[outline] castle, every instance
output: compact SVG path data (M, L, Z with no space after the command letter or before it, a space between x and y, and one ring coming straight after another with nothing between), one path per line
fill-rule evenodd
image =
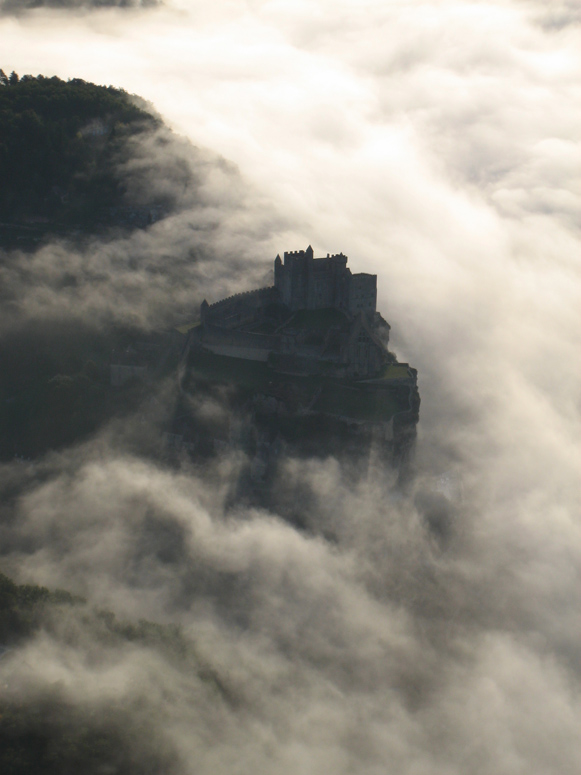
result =
M376 309L377 276L368 274L352 274L342 253L315 259L311 246L304 250L284 253L284 261L278 255L274 262L274 285L238 294L211 304L204 300L201 305L199 322L191 327L183 358L184 390L203 390L216 384L229 385L251 410L254 421L270 439L280 437L290 443L321 446L325 427L332 438L367 436L371 439L382 439L394 460L400 459L413 440L419 415L417 372L406 363L400 363L387 348L390 326Z
M191 331L190 346L219 355L246 360L268 362L278 373L331 376L338 378L362 378L376 376L391 359L387 349L390 327L376 310L377 276L369 274L352 274L342 253L321 258L314 258L313 250L310 246L305 250L284 253L284 263L278 255L274 263L274 286L238 294L210 305L204 299L200 311L200 325Z
M360 312L370 315L376 312L377 289L377 276L363 273L353 274L347 267L347 257L341 253L320 258L314 258L313 250L310 245L306 250L285 252L283 264L278 254L274 263L274 286L279 292L281 301L292 311L304 309L336 308L351 315L356 315Z

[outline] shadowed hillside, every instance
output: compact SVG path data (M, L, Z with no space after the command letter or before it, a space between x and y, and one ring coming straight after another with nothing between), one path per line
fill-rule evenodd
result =
M0 70L0 177L4 182L0 190L0 246L26 246L47 232L59 233L70 230L93 231L116 225L128 227L144 226L158 218L171 204L166 200L145 198L138 202L128 191L128 181L122 171L132 153L130 141L160 128L162 122L146 110L146 105L120 89L92 84L79 79L64 81L56 77L6 75Z

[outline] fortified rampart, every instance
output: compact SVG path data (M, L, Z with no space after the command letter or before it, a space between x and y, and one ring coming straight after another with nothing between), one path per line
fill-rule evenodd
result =
M276 337L267 335L228 329L207 323L199 333L199 343L207 350L215 354L255 361L267 361L269 354L276 345Z
M283 304L293 311L335 308L352 317L362 314L371 320L376 311L377 293L377 276L365 273L352 274L347 265L347 256L341 253L320 258L314 258L313 250L310 245L307 250L284 252L284 262L277 256L274 263L274 286L240 293L221 300L211 305L204 301L201 307L201 323L212 323L227 328L236 328L256 319L257 310L263 309L273 303Z
M284 252L284 260L277 256L274 263L274 286L234 295L209 305L205 300L201 307L201 323L191 327L185 357L193 382L228 384L240 388L238 398L251 402L254 426L270 443L257 442L252 466L261 468L263 477L274 443L287 443L307 451L353 449L354 445L381 442L383 452L399 465L412 447L419 411L417 372L406 363L400 364L387 349L390 327L376 310L377 276L364 273L352 274L342 253L315 259L311 246L303 251Z
M280 302L279 293L274 287L270 286L233 295L210 305L205 301L201 304L201 323L213 323L226 328L235 328L255 318L257 311L273 303Z

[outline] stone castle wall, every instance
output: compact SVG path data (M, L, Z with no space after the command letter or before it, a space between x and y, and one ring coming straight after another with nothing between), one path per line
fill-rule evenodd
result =
M256 361L266 361L270 353L276 346L276 337L272 336L227 329L220 326L215 326L211 324L205 324L200 334L199 343L206 349L216 354Z
M376 275L364 274L352 274L347 265L347 257L343 253L315 259L310 245L305 251L284 252L284 263L278 255L275 261L275 287L279 291L282 302L294 311L305 309L318 309L332 307L354 315L360 312L371 315L376 312L377 280Z
M360 312L371 314L376 312L377 294L377 276L363 273L351 275L349 294L349 312L354 315Z
M202 322L221 326L225 328L235 328L251 320L256 316L256 311L270 304L280 301L279 292L272 286L264 288L243 292L221 300L211 305L204 302L201 308L201 316Z

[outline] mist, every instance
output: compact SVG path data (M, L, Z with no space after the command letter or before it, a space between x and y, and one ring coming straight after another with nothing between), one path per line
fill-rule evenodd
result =
M120 617L180 625L187 658L153 645L121 644L75 612L0 661L3 682L22 695L55 686L77 708L122 701L158 730L157 746L171 751L177 772L498 773L578 773L581 765L579 616L581 419L580 318L579 10L577 4L508 0L444 3L167 3L156 8L75 10L38 9L0 19L4 70L84 79L122 87L151 101L173 131L162 143L151 136L124 175L137 191L152 187L175 203L172 213L144 231L43 244L30 256L14 251L2 262L2 337L51 325L128 323L148 331L188 318L201 302L266 283L275 253L313 245L316 254L344 251L353 270L378 273L378 308L392 326L390 347L418 370L421 405L413 477L404 491L378 459L356 474L336 459L284 459L269 502L260 506L232 496L244 459L231 453L200 467L184 459L171 466L141 452L135 438L142 411L101 429L93 438L30 463L3 463L0 474L3 493L1 569L17 581L65 588Z

